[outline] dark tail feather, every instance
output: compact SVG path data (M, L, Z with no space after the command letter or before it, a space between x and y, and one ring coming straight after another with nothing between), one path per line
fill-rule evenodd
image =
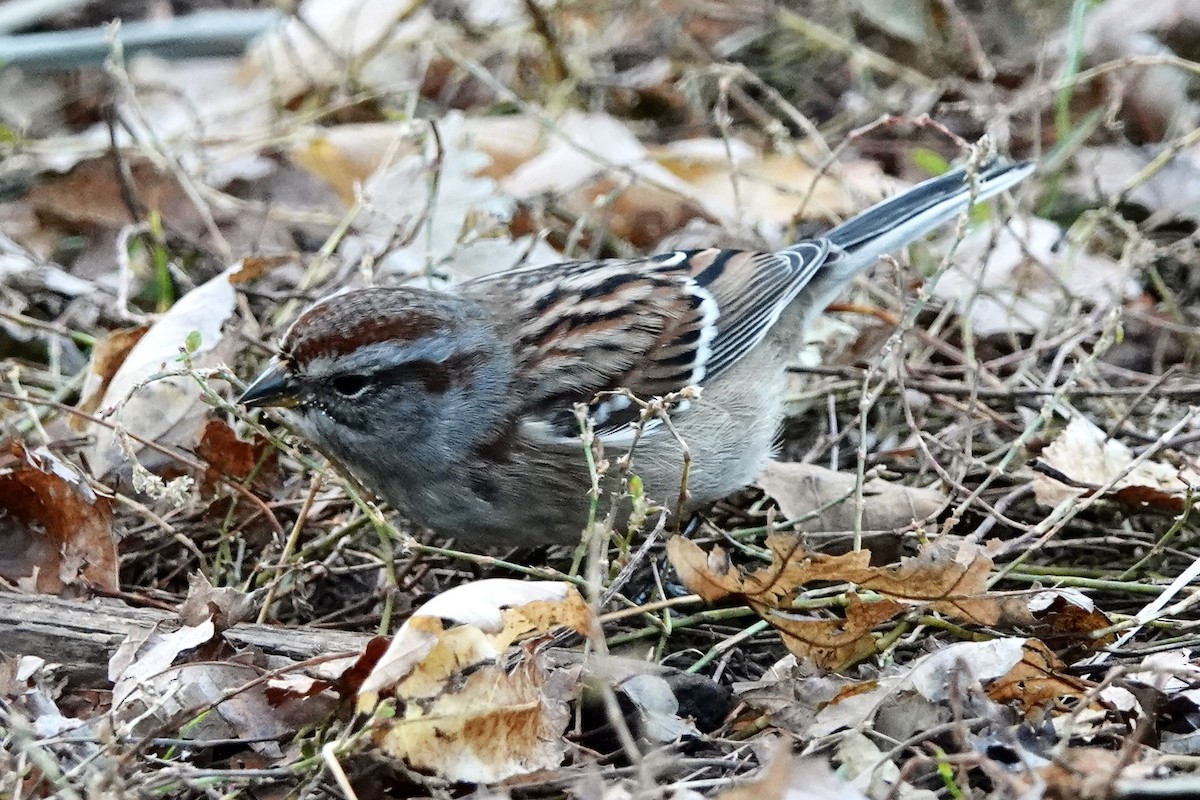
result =
M831 256L812 278L803 293L813 309L819 311L840 294L856 275L872 266L882 255L895 251L956 218L974 202L981 202L1013 186L1033 172L1035 165L1031 162L1013 163L996 159L975 170L973 187L966 169L961 167L924 182L880 203L829 231L825 236L833 245Z
M831 230L826 236L834 245L857 257L861 255L872 262L881 255L896 250L958 217L973 202L981 202L1011 187L1029 175L1035 169L1032 162L1011 163L997 159L977 169L974 175L974 187L966 169L960 167L922 183L894 197L887 199Z

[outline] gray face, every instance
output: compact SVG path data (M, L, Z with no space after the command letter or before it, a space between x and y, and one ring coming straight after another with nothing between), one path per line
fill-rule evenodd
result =
M295 323L284 339L282 365L301 433L388 497L396 494L385 485L393 481L413 482L456 466L509 411L513 359L511 350L500 343L483 311L468 301L404 289L380 289L338 295L313 307Z
M295 375L305 427L324 448L352 467L358 460L387 460L392 454L387 447L408 447L434 444L452 438L452 428L438 421L457 419L463 407L472 408L476 397L500 389L500 383L490 373L485 352L456 353L450 340L426 340L410 343L384 342L366 346L346 356L316 358Z

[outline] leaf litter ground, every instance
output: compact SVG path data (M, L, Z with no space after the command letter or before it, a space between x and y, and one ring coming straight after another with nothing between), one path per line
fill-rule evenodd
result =
M25 190L2 204L3 506L6 641L0 668L0 784L8 795L167 794L441 796L467 793L614 797L686 793L815 797L1069 797L1196 796L1197 686L1193 491L1196 481L1195 105L1189 93L1200 48L1150 9L1108 0L1072 24L1068 4L993 13L901 2L824 18L816 3L789 10L694 6L467 4L453 14L432 5L309 3L240 59L176 63L138 57L71 74L35 73L5 83L5 174ZM472 554L466 543L432 542L368 498L270 419L248 418L229 401L305 301L346 285L416 281L441 287L503 266L716 244L769 247L820 229L944 165L985 133L1017 156L1041 156L1042 173L1016 193L1016 216L996 210L880 266L833 309L797 362L780 456L759 483L689 524L686 539L650 504L640 530L602 551ZM573 585L592 611L540 594L543 581ZM1155 36L1168 55L1145 61L1132 41ZM316 645L304 653L270 637L281 630ZM408 623L389 649L370 637ZM527 578L514 596L487 581ZM38 591L77 605L41 607Z

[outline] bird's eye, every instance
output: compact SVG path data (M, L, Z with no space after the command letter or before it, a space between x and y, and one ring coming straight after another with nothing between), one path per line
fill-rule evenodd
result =
M367 376L360 374L346 374L334 377L331 382L333 389L340 394L346 397L354 397L360 395L367 387L369 382Z

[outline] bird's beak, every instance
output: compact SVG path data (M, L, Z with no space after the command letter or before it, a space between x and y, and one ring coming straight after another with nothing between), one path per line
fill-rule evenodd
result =
M293 407L299 404L299 390L289 376L285 366L276 360L244 391L237 402L248 407Z

